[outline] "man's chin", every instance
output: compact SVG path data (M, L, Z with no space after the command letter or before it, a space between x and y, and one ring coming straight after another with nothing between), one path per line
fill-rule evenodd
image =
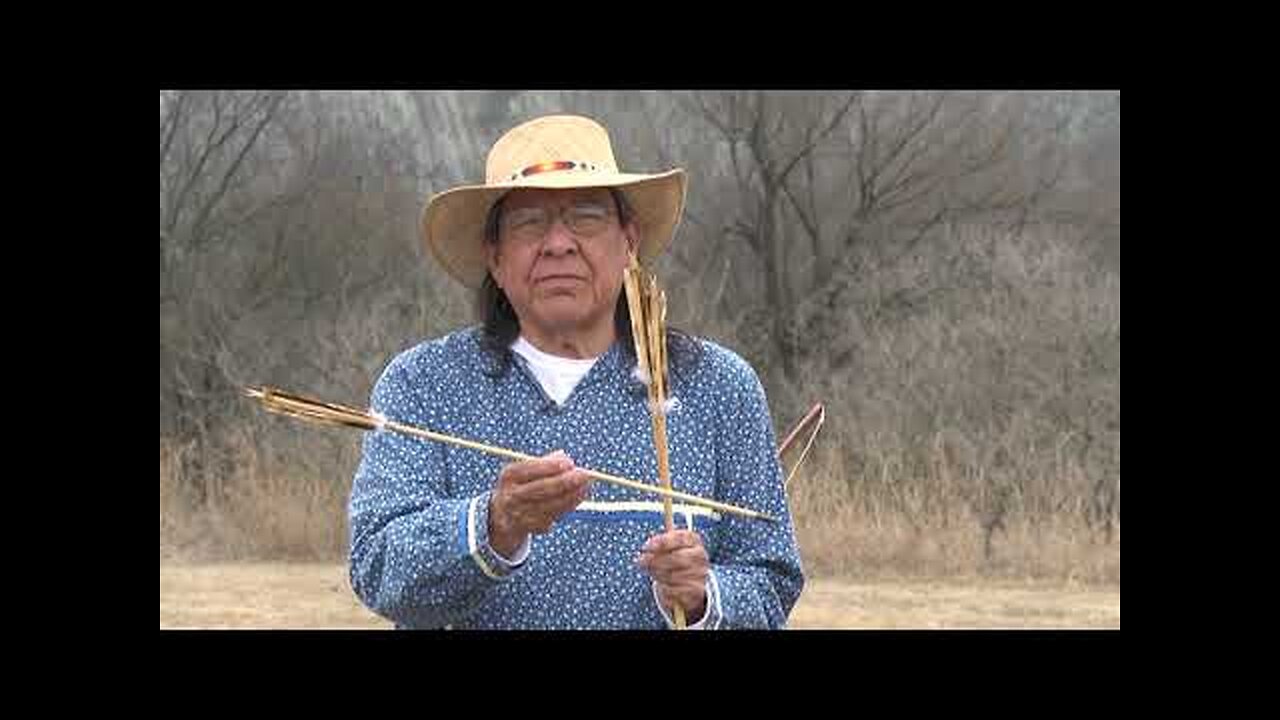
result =
M570 312L574 314L582 314L588 301L587 295L579 289L573 288L556 288L539 293L536 301L539 307L549 312L559 313Z

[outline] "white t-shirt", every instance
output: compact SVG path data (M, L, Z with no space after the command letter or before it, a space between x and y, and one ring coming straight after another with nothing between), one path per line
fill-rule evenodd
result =
M562 405L582 378L588 373L599 357L584 359L566 358L546 353L535 347L521 335L512 346L511 350L526 359L530 369L544 390L558 405Z

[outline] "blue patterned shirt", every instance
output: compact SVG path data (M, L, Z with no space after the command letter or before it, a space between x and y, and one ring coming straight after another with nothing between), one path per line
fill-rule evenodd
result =
M663 531L662 497L595 480L587 500L558 521L548 533L533 536L529 553L517 566L507 563L488 544L488 500L506 458L392 432L367 432L349 503L350 576L354 592L370 609L402 628L533 629L659 629L671 626L657 602L649 576L634 562L647 538ZM698 530L712 564L704 628L781 628L800 594L804 580L776 452L775 438L762 386L752 368L733 351L701 339L702 354L690 373L671 373L672 395L679 400L666 419L673 488L769 514L782 520L778 525L674 501L676 526ZM634 364L615 342L560 405L548 397L517 354L506 373L492 377L492 362L479 345L479 329L472 327L418 345L393 358L373 389L371 409L399 422L540 456L561 448L581 467L657 484L656 458L644 387L632 375Z

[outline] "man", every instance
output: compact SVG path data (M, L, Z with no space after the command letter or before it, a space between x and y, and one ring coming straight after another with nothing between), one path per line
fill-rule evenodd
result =
M350 571L353 588L366 606L403 628L670 628L678 606L693 629L782 627L802 589L803 577L764 392L754 371L738 355L712 342L670 333L670 393L679 401L667 414L671 477L676 490L760 511L782 520L773 524L675 503L675 530L664 532L662 498L623 487L591 482L582 467L656 484L658 475L645 388L637 373L622 278L631 254L650 262L669 244L682 214L686 180L682 169L653 175L619 173L606 129L582 116L548 116L522 124L498 139L488 155L485 184L455 188L429 199L421 224L427 248L451 275L479 292L482 324L421 344L394 357L373 389L371 409L397 421L540 456L537 460L511 463L473 450L383 432L367 434L350 499Z

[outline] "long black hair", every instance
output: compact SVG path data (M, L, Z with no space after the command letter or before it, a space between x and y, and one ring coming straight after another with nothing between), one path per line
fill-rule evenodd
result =
M487 273L477 294L476 307L481 325L480 346L490 360L490 369L485 372L492 377L500 377L508 372L512 359L510 347L520 335L519 322L514 310L502 289L498 287L491 274ZM669 371L673 376L687 374L695 367L700 356L701 347L696 338L678 329L667 326L667 345L669 361ZM614 322L617 339L630 365L635 365L636 359L628 303L624 292L620 293L615 309ZM498 241L502 200L498 200L490 211L485 223L485 241L495 245ZM622 192L614 188L608 188L616 203L620 225L625 225L634 218L634 211Z

